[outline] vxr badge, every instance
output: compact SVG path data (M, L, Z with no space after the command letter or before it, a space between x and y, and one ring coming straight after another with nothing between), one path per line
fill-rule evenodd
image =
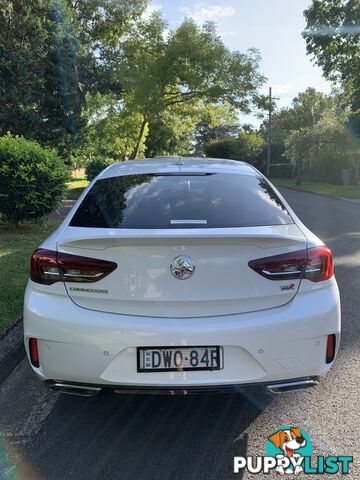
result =
M295 288L295 284L293 283L289 283L291 284L286 284L280 285L281 290L294 290Z

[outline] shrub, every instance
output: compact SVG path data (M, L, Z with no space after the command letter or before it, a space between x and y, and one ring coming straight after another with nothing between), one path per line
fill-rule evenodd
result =
M325 181L334 184L342 184L342 169L355 169L356 162L355 160L357 156L355 152L341 152L328 149L321 152L312 160L311 171L311 175L314 180Z
M234 145L235 139L224 139L207 144L203 147L206 154L206 156L216 158L231 158L234 149Z
M204 149L207 156L217 158L224 158L244 161L252 164L258 167L261 163L261 155L264 145L264 141L258 133L254 132L240 132L238 138L230 138L210 143L204 146Z
M359 160L358 145L356 139L344 126L342 118L335 112L330 110L324 112L320 120L311 128L303 128L291 132L288 136L286 141L287 147L286 155L296 166L296 170L297 184L300 184L305 174L310 179L319 180L336 184L342 184L341 174L342 170L353 170L353 176L356 177Z
M271 176L275 178L293 178L294 176L294 166L290 163L279 163L275 164L271 164Z
M111 164L114 163L113 160L105 158L96 158L92 160L86 165L85 171L86 177L88 181L91 181L100 173L107 167Z
M29 141L24 138L8 134L0 139L0 218L6 222L17 224L23 221L36 221L53 211L62 197L68 177L67 170L63 162L54 150L41 147L36 141Z

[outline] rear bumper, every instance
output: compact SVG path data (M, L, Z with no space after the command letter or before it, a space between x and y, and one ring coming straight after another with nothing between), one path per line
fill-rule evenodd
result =
M338 350L340 338L340 301L336 283L333 278L315 290L299 292L293 301L281 307L245 314L195 318L160 318L119 315L88 310L77 306L65 295L47 294L36 290L30 283L26 291L24 313L24 329L25 347L28 354L28 340L33 337L38 339L40 368L32 368L41 379L71 383L97 385L125 390L140 390L157 387L168 391L215 387L266 385L273 383L324 375L332 365L325 362L327 336L334 333L337 337L336 350ZM216 371L137 373L136 346L151 346L220 345L224 347L224 369Z
M180 396L196 394L205 394L238 393L243 390L260 389L266 389L272 393L283 393L303 389L311 388L319 384L319 377L307 377L295 379L287 380L286 383L273 382L236 385L208 385L196 386L192 385L188 386L164 387L158 386L135 386L92 384L67 383L59 381L47 380L46 383L51 389L64 393L83 396L91 396L108 391L121 394L142 395L154 394L159 395L176 395Z

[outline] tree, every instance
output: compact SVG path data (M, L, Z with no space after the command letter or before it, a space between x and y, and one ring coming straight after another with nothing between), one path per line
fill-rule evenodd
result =
M88 93L84 114L87 121L87 127L84 133L84 144L80 150L75 152L81 163L85 164L90 160L98 157L107 158L111 158L115 161L122 161L128 159L136 146L136 140L137 134L142 122L142 118L140 113L133 112L126 107L123 101L119 101L114 95L97 93L92 95ZM146 145L142 144L140 151L144 154L145 146Z
M333 183L339 183L341 180L341 171L344 169L358 169L360 156L356 142L352 135L347 130L344 125L344 119L337 116L334 111L329 110L323 114L319 122L313 128L305 128L292 132L289 136L287 142L288 155L296 166L296 183L301 184L303 177L305 168L312 173L313 178L315 178Z
M360 33L358 27L360 23L360 0L313 0L312 4L304 13L307 23L306 29L303 35L306 40L308 54L313 56L314 60L323 70L325 77L330 80L341 83L349 99L352 110L358 110L360 106Z
M303 92L299 92L297 96L292 100L292 106L273 113L272 128L273 157L278 161L282 161L286 150L285 145L288 137L292 132L312 128L321 118L324 112L329 109L334 108L334 99L330 96L316 90L310 87ZM260 130L265 140L267 137L268 122L267 120L262 123Z
M304 167L306 159L310 157L311 144L309 140L310 128L301 128L301 129L292 131L289 135L286 140L286 153L287 157L291 160L295 167L295 173L296 185L300 185L302 183L304 174Z
M0 53L2 57L0 68L0 135L9 131L57 148L65 158L93 157L98 154L123 159L129 157L129 150L134 157L143 156L146 144L150 152L189 152L194 150L196 124L200 122L205 108L221 109L224 104L231 109L247 112L252 104L260 105L263 100L257 92L264 79L259 72L259 54L253 49L244 54L229 51L223 44L212 23L199 28L191 20L187 20L177 29L168 33L165 21L156 13L149 19L141 17L148 0L33 0L26 2L15 0L0 0ZM227 123L225 117L221 122L208 121L209 128L218 127Z
M165 109L162 113L155 116L149 123L149 134L146 140L146 149L148 156L163 155L168 154L189 155L193 154L200 155L204 155L204 145L214 140L227 137L231 131L235 137L238 132L238 116L234 108L227 104L215 104L207 103L200 100L192 102L184 102L173 105Z
M55 35L53 31L54 23L51 19L52 10L49 2L45 1L23 2L19 0L9 1L1 0L0 7L0 23L4 28L0 28L0 55L2 59L0 69L0 102L2 106L0 110L0 134L4 134L8 131L18 134L22 134L29 138L37 138L43 143L53 143L54 138L60 144L65 142L68 131L66 127L66 113L60 100L59 84L56 69L56 56Z
M179 28L165 36L166 24L158 14L153 14L148 22L139 22L133 34L121 45L124 53L123 86L127 96L143 117L143 122L139 131L137 144L132 157L137 157L145 129L150 120L175 105L186 104L194 104L200 101L213 104L225 102L242 111L249 111L251 104L262 101L257 91L265 79L259 72L259 53L252 49L245 54L230 51L224 46L213 25L209 23L200 28L192 20L185 20Z
M299 92L297 96L292 101L291 107L281 109L281 110L273 114L273 137L277 140L283 140L289 132L314 126L320 119L323 113L334 106L334 99L330 96L318 91L313 88L309 87L303 92ZM263 129L266 130L267 126L267 121L263 123Z
M260 163L261 159L260 155L264 147L265 143L260 134L254 131L255 132L240 132L237 138L231 138L211 143L205 146L205 151L207 156L217 158L225 158L244 161L252 164L256 166L261 167Z
M239 130L239 120L237 112L232 106L226 103L216 105L210 104L205 105L201 113L201 120L196 124L195 139L195 152L197 155L201 155L205 154L205 148L207 144L221 140L237 137Z
M194 152L194 136L195 130L199 117L199 113L197 105L186 104L179 104L166 109L162 112L154 116L149 122L149 132L145 143L147 156L166 155L181 155L185 156L190 155Z
M0 0L0 55L2 60L0 67L0 135L8 131L38 140L43 144L56 146L63 153L71 146L78 146L85 125L82 113L88 93L121 91L121 84L116 73L120 54L118 44L122 36L130 31L134 22L146 6L146 0L54 0L33 0L26 2L19 0Z

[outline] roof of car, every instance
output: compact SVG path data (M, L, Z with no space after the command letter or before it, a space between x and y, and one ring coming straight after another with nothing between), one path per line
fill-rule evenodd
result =
M253 168L250 164L244 162L226 159L194 157L179 157L166 156L162 157L157 157L140 160L133 160L115 163L111 165L100 174L98 178L105 178L128 174L151 173L188 172L229 173L235 173L247 175L254 175L258 174L257 170Z

